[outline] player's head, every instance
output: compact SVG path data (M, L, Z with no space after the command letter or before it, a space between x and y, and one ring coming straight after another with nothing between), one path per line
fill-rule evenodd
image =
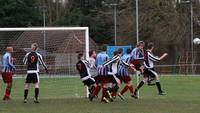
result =
M103 44L100 49L102 49L100 50L104 52L107 51L107 45L105 44Z
M7 52L12 53L13 51L13 47L7 47L6 50Z
M84 59L84 54L81 52L77 54L79 55L77 56L78 60L80 60Z
M31 46L32 51L36 51L38 48L38 44L37 43L33 43Z
M144 41L139 41L136 46L141 49L143 49L145 45Z
M96 57L96 51L94 50L90 50L89 53L89 57L97 58Z
M123 54L123 49L121 48L118 49L118 53L121 57Z
M129 47L126 51L126 54L131 54L131 49Z
M114 51L113 54L115 56L119 54L118 51Z
M147 49L149 50L153 50L154 49L154 45L151 41L149 44L148 42Z

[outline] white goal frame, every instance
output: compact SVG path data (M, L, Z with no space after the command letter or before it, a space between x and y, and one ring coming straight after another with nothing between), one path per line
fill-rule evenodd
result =
M0 32L13 31L50 31L65 30L75 30L73 31L80 30L84 30L85 32L85 49L86 59L90 58L89 57L89 28L87 27L26 27L24 28L0 28ZM88 92L88 87L86 87L86 95L88 98L89 90Z

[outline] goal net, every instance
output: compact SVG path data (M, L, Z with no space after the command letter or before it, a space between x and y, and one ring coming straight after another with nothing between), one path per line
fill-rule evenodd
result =
M12 46L14 49L13 58L14 56L14 62L16 66L16 74L17 76L26 74L26 66L23 65L22 60L24 56L27 52L31 51L31 47L30 49L32 43L38 43L39 47L38 53L39 52L43 57L43 58L47 65L51 76L74 76L78 74L75 65L77 61L77 52L84 52L86 57L88 57L89 48L90 49L96 49L96 45L94 41L91 39L89 39L89 32L87 27L48 27L44 28L0 28L0 58L1 58L7 46ZM44 72L43 68L41 68L41 74L45 73Z

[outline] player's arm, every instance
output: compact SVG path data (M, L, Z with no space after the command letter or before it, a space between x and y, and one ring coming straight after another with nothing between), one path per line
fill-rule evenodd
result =
M27 53L23 59L24 66L26 63L27 65L27 59L29 58L27 58L29 53Z
M159 61L166 57L166 56L169 54L165 53L160 57L157 57L152 54L148 52L149 58L153 61Z
M117 60L119 60L121 58L117 55L115 56L111 59L107 61L102 65L105 66L106 66L116 61Z
M48 73L48 70L46 65L44 61L43 60L42 56L39 54L38 55L38 56L40 64L42 64L45 69L46 73Z

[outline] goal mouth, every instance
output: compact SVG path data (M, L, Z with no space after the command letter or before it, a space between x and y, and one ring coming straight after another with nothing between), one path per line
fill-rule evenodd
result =
M20 67L19 68L17 67L16 73L19 74L26 74L25 69L26 71L26 66L22 65L22 60L24 56L27 52L31 52L31 44L36 42L39 46L38 52L41 54L49 69L50 74L59 75L76 75L78 74L75 68L75 65L77 61L77 51L81 51L85 53L86 58L90 57L89 56L89 48L94 49L96 49L96 44L93 40L89 38L89 31L88 27L31 27L29 28L0 28L0 38L2 39L0 42L0 56L2 56L5 51L4 50L7 46L11 46L15 49L14 50L13 56L15 60L15 64ZM44 71L42 67L41 69L41 73L45 72Z

